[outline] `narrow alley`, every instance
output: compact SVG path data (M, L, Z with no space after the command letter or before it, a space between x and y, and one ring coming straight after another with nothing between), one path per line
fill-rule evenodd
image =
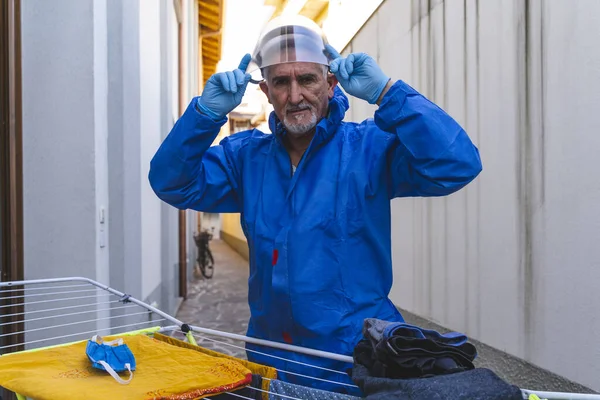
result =
M188 285L188 299L181 305L176 317L186 323L202 327L233 333L245 335L248 324L249 310L247 301L248 287L248 262L221 240L212 240L210 246L214 257L215 267L213 278L208 280L195 277ZM201 346L234 356L242 358L246 358L242 343L236 341L218 338L218 342L208 339L198 342ZM218 343L225 341L230 343L237 347Z
M440 388L423 399L505 399L493 385L469 374L487 374L519 400L533 394L544 400L600 400L600 245L600 178L596 175L600 145L600 0L0 0L0 400L78 397L94 400L109 398L195 397L235 391L247 384L274 392L291 383L300 383L302 394L282 397L306 398L304 390L347 391L349 367L367 371L349 377L367 398L397 388L401 399L440 379ZM255 370L187 351L166 346L160 357L143 347L154 334L165 335L261 366ZM109 360L111 352L126 352L133 385L119 385L80 345L85 341ZM194 270L209 243L215 270L208 279ZM371 318L392 322L384 331L364 329ZM105 341L128 345L115 350ZM128 369L119 357L118 374Z

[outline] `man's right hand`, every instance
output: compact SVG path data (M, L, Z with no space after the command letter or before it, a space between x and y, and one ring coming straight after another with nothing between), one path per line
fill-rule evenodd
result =
M216 120L221 119L234 109L240 104L251 76L251 75L245 72L251 59L251 54L246 54L242 59L237 69L231 71L213 74L207 81L202 94L198 99L198 108L204 113Z

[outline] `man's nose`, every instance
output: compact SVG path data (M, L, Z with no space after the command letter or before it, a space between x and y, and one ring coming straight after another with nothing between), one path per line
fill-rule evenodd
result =
M290 103L294 104L295 105L300 103L303 99L301 88L295 80L292 80L290 88Z

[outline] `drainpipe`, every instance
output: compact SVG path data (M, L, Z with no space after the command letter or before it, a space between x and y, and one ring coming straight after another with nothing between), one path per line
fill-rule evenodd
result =
M179 210L179 230L178 234L179 246L179 296L185 300L187 297L187 251L186 218L186 210ZM184 66L183 25L183 19L184 13L182 0L176 2L176 10L179 9L178 18L178 64L179 68L178 75L179 99L179 116L183 114L186 108L184 95L185 83L184 74L185 70Z
M21 0L16 0L0 1L0 88L0 160L0 281L19 281L24 279L23 230L23 220L22 133L21 42ZM0 319L6 325L1 329L0 346L8 346L5 352L23 351L24 333L24 325L20 316L24 311L23 305L11 297L23 296L22 286L15 286L9 296L0 296ZM0 388L0 398L11 400L15 399L14 395L6 389Z

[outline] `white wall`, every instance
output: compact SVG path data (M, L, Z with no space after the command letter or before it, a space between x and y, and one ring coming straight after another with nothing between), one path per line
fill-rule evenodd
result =
M183 21L184 41L184 63L185 67L184 76L184 88L185 102L184 106L187 107L187 103L193 100L192 98L199 95L199 66L198 62L199 58L199 44L198 5L196 0L183 0L182 4L184 9ZM193 238L193 234L197 229L199 213L187 210L186 215L187 270L189 279L197 256L197 249Z
M186 98L191 100L192 97L200 95L198 83L199 81L198 61L199 47L198 42L199 35L198 14L199 12L197 0L183 0L183 4L185 8L184 32L184 47L185 45L184 61L186 64L185 80Z
M142 266L142 298L148 297L157 287L161 281L161 203L152 190L147 179L150 161L161 142L161 104L160 95L161 73L161 48L156 44L160 43L160 4L158 0L140 2L140 94L141 107L140 112L140 124L141 128L140 145L141 150L140 165L141 202Z
M140 77L140 143L141 149L140 158L142 262L141 266L142 282L142 298L153 297L161 283L175 289L177 285L171 285L170 279L178 277L170 273L165 273L164 268L177 270L178 251L177 246L172 245L173 240L177 240L178 211L172 207L164 207L152 190L147 179L150 161L166 135L179 115L179 97L178 22L172 0L144 0L139 3ZM193 0L182 0L183 60L183 95L186 100L198 95L198 9L197 2ZM187 226L188 272L195 257L195 247L191 233L196 227L196 214L187 212ZM163 45L167 48L161 48L161 32L164 32ZM170 254L167 258L160 256L165 251ZM168 82L168 87L163 87L163 79ZM170 96L167 102L162 96ZM164 304L169 310L171 305Z
M169 76L170 84L172 120L171 125L179 118L179 73L178 75L179 67L178 44L178 29L179 24L176 12L174 6L168 6L169 24L169 60L170 64Z
M530 338L532 358L544 365L550 365L589 384L595 389L600 389L600 347L596 343L600 326L600 292L596 289L600 278L600 247L596 244L600 231L600 182L594 172L598 170L598 159L600 115L600 53L597 43L600 33L600 2L592 0L574 2L542 2L543 25L542 82L539 89L543 94L540 121L536 121L536 127L541 131L532 146L536 158L532 168L532 185L536 186L530 207L533 215L532 295L530 300L534 329ZM537 337L543 338L544 346L537 344Z
M93 3L94 60L93 64L94 74L94 104L95 158L96 206L96 216L95 220L96 234L96 246L95 279L100 282L110 282L109 252L108 241L108 216L109 200L108 189L109 185L108 170L108 151L107 147L108 131L108 43L108 5L107 0L98 0ZM106 318L111 314L107 311L99 311L98 318L102 320L98 324L98 329L107 329L110 325L110 321Z
M160 308L173 314L178 304L177 275L177 210L160 202L151 189L147 179L150 159L173 124L172 96L176 96L178 69L171 66L172 55L177 55L177 34L174 43L169 38L173 0L83 0L75 2L68 0L44 1L32 0L24 3L22 11L23 79L25 278L30 279L75 276L91 277L148 302L157 301ZM192 0L184 2L189 7L188 48L197 47L197 11ZM197 87L197 70L190 66L189 86ZM100 222L100 210L104 210L104 223Z
M383 0L338 0L329 2L326 20L323 21L322 28L330 44L336 48L344 48L351 40L354 34L365 22L368 18L377 8L381 4Z
M596 179L600 118L600 51L596 43L600 35L600 2L593 0L562 1L522 0L386 0L345 50L366 52L377 58L383 69L395 79L403 79L445 109L463 125L481 151L484 172L464 190L443 199L394 199L392 210L395 282L391 295L396 304L575 381L599 390L600 346L595 345L600 326L600 294L596 288L600 278L600 248L594 239L600 234L600 180ZM349 119L360 120L372 115L373 108L355 99Z
M107 222L100 224L100 210L108 206L107 135L107 1L56 1L50 2L33 0L22 4L23 132L24 233L25 279L82 276L109 281L109 249L107 245ZM27 319L27 341L70 333L68 328L55 328L49 333L43 330L50 323ZM26 313L50 307L42 301L27 301ZM103 328L104 322L80 324L79 329L84 331ZM67 323L73 319L67 318L60 322ZM81 304L91 304L86 300L80 300Z
M95 90L99 88L93 73L96 48L93 34L94 22L94 8L91 0L72 4L68 1L45 2L36 0L23 3L22 16L23 132L24 235L25 279L84 274L95 278L96 251L97 187L95 168L97 134L103 136L102 127L95 124ZM59 10L70 5L79 18L75 18Z

